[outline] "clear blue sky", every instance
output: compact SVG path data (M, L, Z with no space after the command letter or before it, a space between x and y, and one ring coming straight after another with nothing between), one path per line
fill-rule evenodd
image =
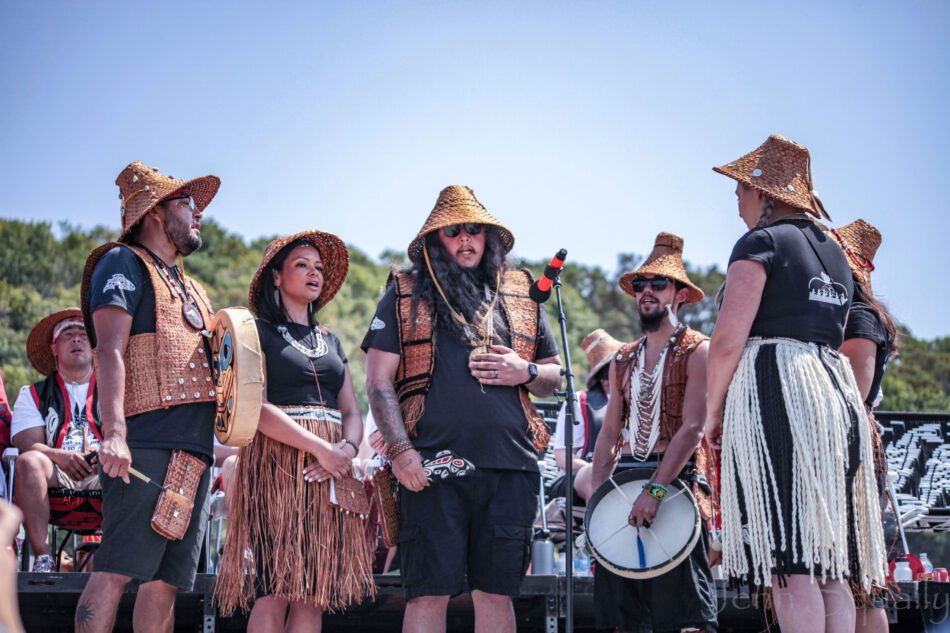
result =
M566 246L572 259L614 269L617 252L647 252L657 231L670 230L685 237L687 258L697 264L723 263L744 228L737 215L732 182L709 169L752 149L775 131L811 148L815 183L836 225L862 216L883 230L884 240L874 275L875 289L916 335L950 335L945 258L949 230L950 3L940 1L758 2L238 2L41 1L0 3L0 217L117 225L120 216L114 177L134 158L181 177L216 173L224 183L208 214L248 238L315 227L335 232L375 257L386 247L404 249L420 227L442 186L467 183L516 236L516 254L539 260Z

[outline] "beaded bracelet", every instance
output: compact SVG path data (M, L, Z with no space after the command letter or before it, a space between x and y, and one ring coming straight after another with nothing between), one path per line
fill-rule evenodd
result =
M413 444L408 438L404 438L395 442L389 446L387 453L387 457L390 461L394 461L397 456L414 448Z
M652 482L645 482L642 487L649 495L661 502L668 492L668 487L661 484Z

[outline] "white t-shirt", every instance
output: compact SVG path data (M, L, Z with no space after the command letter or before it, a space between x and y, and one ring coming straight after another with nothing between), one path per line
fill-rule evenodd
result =
M85 409L89 383L75 384L65 383L72 413L70 427L67 431L61 448L68 451L82 452L83 448L84 427L87 450L99 450L99 441L87 427L88 423L85 416ZM38 409L30 392L30 386L24 386L20 391L14 405L11 426L11 438L28 428L45 427L46 444L53 447L56 438L53 436L60 421L57 412L50 410L44 416Z

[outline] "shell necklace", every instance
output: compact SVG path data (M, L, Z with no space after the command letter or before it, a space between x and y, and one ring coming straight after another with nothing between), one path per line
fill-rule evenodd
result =
M316 344L312 347L305 346L301 341L294 339L285 325L277 325L276 328L286 342L298 351L310 359L317 359L327 354L329 350L328 346L317 325L313 327L312 332Z
M686 326L680 325L673 333L662 351L652 372L646 372L645 367L646 363L645 358L646 338L639 346L637 353L637 362L632 374L630 386L631 394L631 402L635 404L636 416L632 415L630 419L631 432L633 458L638 461L645 461L652 451L659 436L660 428L660 421L662 377L668 352Z

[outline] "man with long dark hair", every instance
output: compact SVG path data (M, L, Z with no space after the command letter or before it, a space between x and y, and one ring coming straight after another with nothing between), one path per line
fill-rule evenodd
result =
M526 567L539 486L537 451L547 445L548 431L528 395L549 396L561 383L558 349L544 312L529 299L530 273L509 269L505 257L515 241L509 230L487 212L468 187L454 186L443 189L431 214L408 250L411 267L393 274L362 345L368 353L367 389L373 415L386 444L393 472L401 484L399 549L403 582L408 602L403 629L409 633L444 631L448 598L469 589L473 595L476 631L498 633L516 630L511 598L517 595ZM429 478L423 468L425 460L431 475L448 455L453 467Z

